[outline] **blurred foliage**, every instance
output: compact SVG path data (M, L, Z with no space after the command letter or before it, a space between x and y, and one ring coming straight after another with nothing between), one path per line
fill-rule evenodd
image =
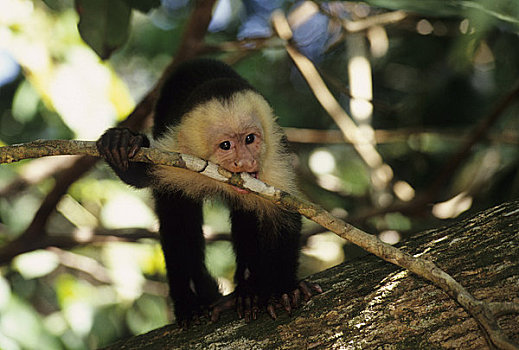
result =
M285 52L282 41L275 38L269 22L270 13L279 6L286 11L293 26L295 45L316 64L331 91L347 112L351 112L349 90L353 84L348 65L359 52L367 60L372 80L373 114L358 122L382 137L376 148L392 168L402 196L411 201L426 191L446 163L466 141L468 133L492 113L499 101L517 87L519 75L519 2L512 0L493 1L447 0L371 0L364 2L318 2L309 12L299 11L297 1L219 0L206 42L219 48L212 56L234 63L234 67L267 97L284 127L337 131L337 127L321 106ZM5 0L0 3L0 144L20 143L38 139L96 139L106 128L125 118L156 81L178 47L193 3L186 0L112 1L56 0ZM83 349L100 347L121 338L150 330L171 321L163 259L157 238L140 238L137 243L115 242L87 245L67 251L55 248L23 254L0 268L0 348L4 350L33 349ZM297 154L301 188L308 198L371 232L379 232L393 242L425 228L438 226L519 195L519 105L515 101L502 114L424 209L390 212L376 211L399 201L391 189L374 190L371 171L349 143L303 142L290 144ZM50 235L71 234L81 237L95 229L111 230L137 228L157 231L149 193L128 188L101 164L73 185L58 207L47 227ZM4 244L23 232L55 182L53 174L60 167L59 159L40 159L0 167L0 243ZM233 260L226 209L218 202L205 207L208 266L226 291L232 290ZM361 254L335 236L324 233L311 236L303 249L301 276L306 275ZM395 9L406 11L406 17L394 22L379 23L355 34L345 32L340 21L363 21ZM239 49L219 45L240 39L247 43ZM305 220L304 232L319 233L319 227ZM31 180L31 186L9 187L21 179Z

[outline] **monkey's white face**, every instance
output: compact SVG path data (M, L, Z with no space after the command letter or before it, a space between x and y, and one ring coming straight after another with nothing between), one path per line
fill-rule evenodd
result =
M258 178L258 174L261 164L261 156L262 134L261 130L256 127L250 127L245 129L241 128L238 132L229 132L230 130L226 130L216 131L213 146L214 151L210 160L222 166L226 169L232 172L247 172L252 176ZM246 190L235 188L239 193L246 192Z
M265 135L262 121L259 116L262 112L256 103L251 103L251 97L257 100L259 95L250 92L235 95L228 101L223 102L216 99L211 100L204 104L195 108L183 121L177 137L178 145L182 153L189 153L211 161L232 172L246 172L257 177L262 165L263 148L265 140Z
M253 122L253 118L245 117L249 121L248 126L244 124L242 119L241 125L234 127L228 124L222 127L211 128L212 140L212 148L213 152L209 159L232 172L246 172L254 174L259 171L261 163L261 147L263 140L261 127Z
M292 193L297 193L291 161L282 145L283 130L277 125L271 108L262 96L252 91L244 91L235 94L228 101L211 100L196 107L185 115L180 124L171 129L159 139L154 141L154 146L167 151L173 151L190 154L215 163L232 172L246 172L255 177L276 187ZM228 185L219 183L202 175L194 177L192 172L170 167L158 167L154 171L158 186L169 187L176 190L180 189L187 195L197 199L206 198L216 194L225 193L240 201L253 201L244 205L250 208L256 208L259 204L248 196L240 196L244 191Z

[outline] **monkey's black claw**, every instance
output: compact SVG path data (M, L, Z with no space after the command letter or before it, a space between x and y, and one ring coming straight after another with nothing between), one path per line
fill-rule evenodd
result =
M316 294L321 294L323 291L319 284L306 282L307 281L300 281L298 285L298 289L302 292L305 303L306 302L310 301L308 300L313 296L312 289Z
M267 305L267 309L266 307L268 313L273 320L276 320L277 318L277 316L275 312L275 306L271 304Z
M292 311L291 303L288 294L287 295L286 293L281 296L281 302L283 307L288 314L291 315Z
M209 306L210 312L210 322L214 322L218 321L220 315L223 311L227 310L232 309L236 306L237 302L237 298L235 297L235 293L233 293L222 297L214 303L213 304Z

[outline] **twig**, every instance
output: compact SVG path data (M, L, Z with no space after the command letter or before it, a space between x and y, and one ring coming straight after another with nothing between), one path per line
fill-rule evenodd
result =
M468 137L467 133L463 130L447 129L405 128L393 129L389 130L381 129L374 130L374 139L377 144L403 142L407 142L410 136L415 136L419 137L426 136L432 136L445 139L451 142L460 142ZM344 140L342 133L338 130L326 130L299 128L285 127L283 129L289 142L300 143L337 144L350 143L350 141ZM503 133L498 132L486 135L485 141L490 141L497 144L502 144L519 145L519 134L504 131Z
M292 31L284 14L279 10L274 12L271 19L275 30L280 38L286 41L285 49L305 79L316 98L331 117L337 125L343 134L345 140L351 142L357 152L363 160L373 171L373 185L381 189L385 188L393 179L393 172L390 166L384 162L381 156L369 139L365 136L346 112L341 106L329 90L312 62L298 51L290 42L292 35Z
M406 12L398 10L399 11L387 12L383 13L374 15L363 19L354 20L354 21L339 18L325 9L322 5L321 9L327 15L340 21L343 28L346 32L352 33L362 31L370 28L376 26L382 26L397 23L403 20L409 16Z
M232 173L212 163L193 156L172 152L166 152L150 148L142 148L132 160L137 161L178 167L195 171L211 178L248 190L289 210L296 211L313 221L371 253L391 263L404 268L430 281L443 290L463 307L468 313L474 317L484 331L490 344L500 349L519 349L519 346L508 339L497 323L496 316L511 313L516 313L519 307L516 303L487 303L475 298L459 283L432 262L419 257L413 256L379 240L376 236L367 233L333 216L325 210L314 204L296 197L262 182L245 173L240 174ZM0 148L0 163L9 163L32 157L39 157L48 155L71 154L86 154L92 156L98 156L95 142L87 141L73 141L55 140L53 141L37 141L22 145L9 146Z

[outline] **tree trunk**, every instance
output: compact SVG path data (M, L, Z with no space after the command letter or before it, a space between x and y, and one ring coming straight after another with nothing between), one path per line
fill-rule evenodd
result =
M312 276L308 279L323 286L324 292L299 309L290 317L282 313L275 322L263 312L257 320L247 325L232 312L226 312L217 323L193 327L187 331L180 331L176 325L170 325L118 343L105 349L340 349L487 349L488 345L476 322L458 305L442 291L428 282L371 255L335 267ZM399 246L410 254L418 254L433 261L469 290L476 298L491 302L519 301L519 200L487 210L473 217L447 227L419 233ZM519 314L502 316L498 322L512 340L519 342Z

